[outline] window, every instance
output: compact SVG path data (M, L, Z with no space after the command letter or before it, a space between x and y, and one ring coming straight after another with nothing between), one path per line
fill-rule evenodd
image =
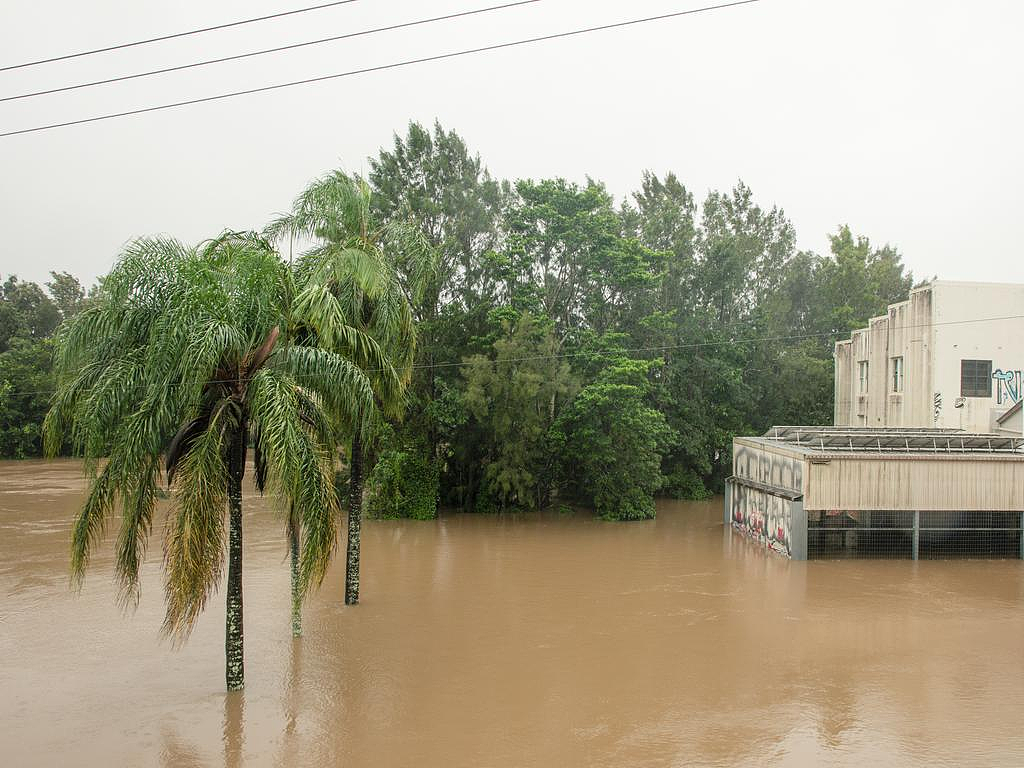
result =
M904 359L901 355L891 358L892 384L892 393L902 393L904 384Z
M868 392L868 361L861 361L858 363L859 379L859 392L863 394Z
M992 360L961 360L961 397L983 397L987 398L992 396Z

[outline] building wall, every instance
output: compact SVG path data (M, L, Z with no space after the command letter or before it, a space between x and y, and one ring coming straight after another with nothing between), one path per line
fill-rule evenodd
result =
M890 455L856 455L822 458L807 462L804 505L807 510L842 511L875 510L898 511L1024 511L1024 457L981 455L947 456L894 454Z
M835 381L834 392L834 424L838 426L853 426L853 399L855 395L853 383L854 377L853 347L851 341L843 341L836 344L834 372Z
M983 322L962 322L985 318L1011 317L1024 314L1024 285L980 283L938 283L934 285L934 350L935 380L934 395L939 403L937 425L958 428L973 432L990 432L996 429L995 419L1021 398L1021 372L1024 367L1024 320L1014 319ZM965 359L992 360L992 393L990 398L961 397L961 362Z
M806 492L805 454L782 445L770 447L758 442L737 437L733 441L733 474L737 477L800 495Z
M1008 319L1024 313L1024 285L937 281L912 291L907 300L889 306L887 314L870 320L867 328L854 330L849 341L839 341L835 348L835 384L834 423L838 426L891 427L952 427L974 432L988 432L996 430L995 420L1024 395L1024 319ZM992 360L992 397L961 397L961 360ZM893 377L896 358L903 362L902 392L894 391ZM867 389L862 391L860 373L862 363L868 363Z
M743 533L769 549L779 552L788 556L793 556L793 534L794 524L792 510L794 502L763 490L743 486L730 481L730 491L728 495L732 525ZM802 523L806 530L806 521Z

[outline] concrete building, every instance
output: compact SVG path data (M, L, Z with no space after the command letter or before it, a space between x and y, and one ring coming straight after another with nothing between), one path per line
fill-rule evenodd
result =
M1008 284L935 281L913 290L907 300L890 306L886 314L869 320L868 327L852 332L851 339L835 344L835 426L887 428L951 428L977 433L1023 434L1020 408L1013 409L1023 397L1022 374L1024 367L1024 284Z
M964 433L953 429L822 427L774 427L763 436L734 438L733 474L726 482L724 521L769 548L795 559L849 557L931 558L960 557L1024 557L1024 437Z

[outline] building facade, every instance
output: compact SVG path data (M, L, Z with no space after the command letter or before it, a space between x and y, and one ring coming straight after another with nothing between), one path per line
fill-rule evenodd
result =
M733 438L733 473L725 485L724 522L766 547L796 560L848 557L925 558L1024 558L1024 436L965 433L957 429L943 429L776 426L760 437Z
M976 433L1021 433L1020 403L1024 394L1024 284L1008 284L934 281L913 290L907 300L889 306L886 314L875 318L835 346L835 381L834 424L839 427L906 428L944 428Z

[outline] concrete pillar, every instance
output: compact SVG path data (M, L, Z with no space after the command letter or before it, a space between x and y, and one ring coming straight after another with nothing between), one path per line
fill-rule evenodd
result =
M725 482L724 495L724 508L723 521L725 526L727 527L731 525L732 510L732 501L734 490L732 481L727 479Z
M791 526L790 557L795 560L807 560L807 535L808 531L807 514L802 501L790 501Z
M913 540L912 547L912 559L916 561L919 559L920 518L920 512L915 510L914 515Z

